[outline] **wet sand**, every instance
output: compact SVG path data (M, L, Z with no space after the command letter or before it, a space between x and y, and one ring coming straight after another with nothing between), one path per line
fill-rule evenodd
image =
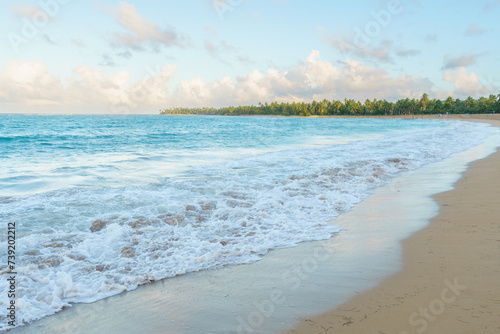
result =
M422 229L440 208L428 195L442 191L441 181L447 178L450 186L463 170L446 163L437 163L434 169L425 167L398 177L390 185L375 189L375 194L359 204L351 211L337 218L334 224L347 229L329 240L301 244L297 247L272 251L259 262L188 274L146 285L135 290L89 304L78 304L55 315L16 329L12 333L189 333L275 333L294 327L299 320L308 317L293 332L326 333L332 319L350 333L384 333L372 324L366 330L349 327L356 323L356 316L369 317L392 305L398 306L412 295L420 296L422 291L431 293L419 297L416 309L410 308L401 321L405 326L385 333L415 332L421 328L408 325L408 317L420 307L428 307L447 287L445 279L453 285L458 277L457 289L461 284L473 287L465 275L448 270L447 255L442 255L439 246L447 244L436 237L447 238L454 233L432 232L428 238L437 242L438 246L418 245L413 255L416 263L428 263L430 268L416 269L408 256L408 240L404 242L405 251L404 264L401 258L401 240ZM381 286L371 291L382 291L382 297L365 302L367 314L345 305L340 308L345 314L339 315L337 310L311 318L310 316L331 309L355 295L372 288L382 282ZM407 272L409 264L412 271L409 281L389 284L391 288L400 286L401 295L385 298L386 290L381 290L404 267ZM436 267L438 272L443 272L442 279L437 274L433 283L428 283L432 265ZM488 254L491 267L498 262L498 245L497 252ZM464 256L464 266L469 269L474 263L484 267L484 262L474 260L472 265ZM453 300L458 302L471 291L466 290ZM444 202L442 208L457 208L457 204ZM462 242L475 233L461 232ZM428 324L428 333L434 333L430 326L439 323L437 319ZM382 318L382 324L391 321L392 310L386 318ZM444 296L448 302L454 297L448 292ZM476 219L469 223L476 226L483 222ZM444 247L454 250L462 245L450 245ZM500 236L493 236L490 230L488 236L500 241ZM491 208L478 206L488 213ZM473 305L466 308L482 311ZM440 306L440 302L433 302L432 307ZM497 300L497 312L500 301L500 296ZM388 276L396 274L385 282ZM447 313L447 308L440 317Z
M500 151L486 158L472 162L461 178L455 185L455 189L433 196L440 206L439 215L432 219L429 226L403 241L403 270L388 278L375 288L357 295L333 310L313 317L306 317L292 330L286 333L395 333L399 334L418 333L500 333ZM452 116L447 118L471 120L473 115L462 115L462 117ZM493 126L500 126L500 121L489 121ZM489 119L498 119L498 115L490 115Z

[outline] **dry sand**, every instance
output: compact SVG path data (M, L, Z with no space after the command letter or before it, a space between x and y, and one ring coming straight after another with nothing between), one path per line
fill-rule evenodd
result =
M389 333L405 334L410 333L500 333L500 151L488 157L471 163L453 190L433 196L441 207L439 215L432 220L429 226L403 241L404 255L404 265L402 271L388 278L374 289L361 293L329 312L302 320L297 327L286 333L374 333L378 334ZM500 126L499 115L444 115L443 118L468 120L487 121L495 126Z

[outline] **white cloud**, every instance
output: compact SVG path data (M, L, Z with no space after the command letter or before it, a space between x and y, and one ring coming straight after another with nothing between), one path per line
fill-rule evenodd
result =
M444 63L442 69L446 70L448 69L452 69L456 68L469 66L475 64L477 60L477 58L481 56L483 54L464 54L464 55L456 57L452 57L448 55L447 54L444 58Z
M380 41L375 40L362 35L349 33L343 35L341 34L329 35L325 33L323 28L319 28L319 32L323 34L324 40L334 48L343 54L356 57L363 60L372 61L380 63L394 63L393 55L401 57L410 57L419 55L421 51L414 49L406 49L400 46L395 48L393 41L389 39L384 39Z
M339 89L337 94L362 101L367 98L372 98L394 100L404 97L415 98L419 97L425 92L431 92L433 85L430 80L416 76L401 75L397 77L392 77L387 71L380 69L371 67L357 61L346 61L344 65L342 75L338 85Z
M232 65L230 59L234 59L239 62L246 63L254 63L248 56L241 54L239 48L230 44L225 40L218 40L220 41L212 40L205 40L204 48L211 57L227 65Z
M387 99L392 100L403 97L419 97L425 92L431 92L433 85L429 80L415 76L406 76L392 77L386 71L368 66L356 61L345 61L342 67L335 67L329 62L320 60L319 51L313 51L304 63L282 72L270 67L265 75L256 69L248 75L238 77L234 81L227 77L211 83L205 82L200 78L182 81L174 95L180 97L179 101L185 106L216 106L254 104L259 102L288 101L304 101L328 99L339 99L350 98L361 100L368 98Z
M467 36L471 36L484 34L482 33L486 32L476 24L472 24L466 29L465 34Z
M224 40L223 40L217 45L216 45L209 41L206 41L204 46L206 51L208 52L210 56L224 63L228 64L228 63L222 56L222 54L232 53L237 52L237 48L229 44Z
M121 2L118 7L108 6L106 7L113 17L115 17L120 25L129 32L115 32L113 37L110 42L112 46L136 50L145 50L149 48L156 52L163 46L167 47L171 46L186 47L186 37L175 30L172 26L162 29L156 24L142 17L137 13L134 5Z
M339 78L340 74L340 70L328 62L319 60L320 56L319 51L313 50L307 59L305 66L300 69L304 72L306 79L307 77L306 83L312 88L317 87L332 88L331 83L335 82ZM329 86L331 87L324 87Z
M340 66L335 66L330 62L322 60L318 51L312 51L304 62L283 71L270 67L265 73L255 70L234 79L226 76L218 80L207 82L200 78L182 80L169 92L167 86L177 70L177 66L169 64L155 70L142 80L132 82L130 72L120 71L108 74L88 66L79 66L74 68L72 76L63 80L51 74L43 63L19 61L9 63L5 70L0 72L0 106L2 111L55 112L101 112L114 113L127 112L138 113L142 112L155 113L161 108L173 106L222 106L256 104L260 102L287 101L308 102L312 100L352 98L358 100L369 98L394 100L403 97L419 97L425 92L431 92L433 85L429 80L415 76L404 76L394 77L382 69L377 69L357 61L346 61Z
M492 91L492 90L481 83L478 76L473 72L467 75L467 70L465 67L461 67L454 71L448 70L444 72L443 76L444 80L448 82L453 83L455 91L455 95L459 97L465 97L469 96L478 97L486 94Z
M336 35L330 36L325 33L324 39L333 47L342 53L347 55L354 56L367 60L373 60L385 63L393 63L393 59L389 53L388 48L385 41L378 45L374 45L373 40L365 41L361 39L356 35L348 34L344 36Z
M7 64L5 70L0 72L0 100L5 106L12 107L23 106L28 108L42 106L59 105L61 101L60 95L63 87L59 79L49 73L46 65L40 62L28 62L17 60Z
M22 18L27 18L31 19L39 15L45 15L48 17L50 17L43 9L35 5L31 5L24 3L18 3L18 4L10 6L10 9L15 16Z
M155 112L156 108L160 107L169 102L168 97L167 84L177 70L177 66L168 64L162 67L153 75L132 83L128 71L119 71L110 76L106 75L102 72L87 66L80 66L74 69L75 77L69 81L69 85L67 88L68 94L77 100L79 105L84 106L90 104L97 108L101 107L112 108L119 110L131 112Z
M239 62L246 63L253 63L253 61L247 56L238 55L236 58Z
M18 61L9 62L4 71L0 71L0 105L3 111L16 112L55 112L74 113L83 112L87 113L140 112L154 113L161 107L170 102L168 99L167 84L177 70L177 66L170 64L158 69L157 71L141 80L132 83L128 71L121 71L108 75L89 66L79 66L73 69L73 76L64 81L50 74L46 65L40 62Z
M418 50L414 49L401 49L397 51L396 52L396 53L398 56L406 58L407 57L417 56L418 55L422 53Z

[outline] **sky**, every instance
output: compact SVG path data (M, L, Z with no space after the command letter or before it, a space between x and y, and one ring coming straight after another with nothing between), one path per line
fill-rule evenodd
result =
M65 0L11 1L0 0L0 113L56 113L157 114L160 109L172 107L221 107L286 101L309 102L313 100L382 99L419 98L426 92L432 98L460 98L498 95L500 87L500 23L500 0L361 0L349 1L327 0L306 1L292 0L239 0L87 1Z

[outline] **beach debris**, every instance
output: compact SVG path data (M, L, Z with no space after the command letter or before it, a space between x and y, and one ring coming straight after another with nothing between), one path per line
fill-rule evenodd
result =
M27 251L23 254L27 255L31 255L33 256L42 254L37 250L30 250L32 251Z
M73 248L71 242L73 238L72 239L70 235L69 237L63 238L55 238L51 239L51 243L44 245L45 248L59 248L66 247L69 249Z
M161 215L157 217L162 220L167 224L172 226L173 225L177 225L183 222L185 218L181 215L165 214L166 215Z
M203 211L209 211L213 210L217 208L217 206L215 202L211 202L209 203L205 203L200 205Z
M230 197L234 199L246 200L250 199L246 195L235 191L225 191L227 192L223 192L222 195Z
M135 256L135 254L132 247L124 247L121 252L122 253L122 257L126 257L130 258Z
M49 247L58 248L62 247L65 245L62 243L57 243L56 241L56 243L45 245L44 246L45 248ZM71 246L70 244L69 246Z
M321 175L325 175L338 176L339 174L342 170L341 168L336 167L334 168L327 169L321 172Z
M379 166L374 166L373 170L373 174L372 175L377 178L382 176L383 174L384 176L384 170Z
M61 258L53 256L49 256L45 261L42 262L48 265L53 267L58 266L60 265L62 261Z
M90 228L89 228L92 233L95 232L102 230L108 223L108 222L100 220L95 220Z
M101 272L105 270L107 270L111 267L109 265L103 266L105 265L96 265L96 266L95 270Z
M153 225L157 223L157 221L150 219L143 219L141 218L131 223L130 226L135 229L136 228Z

